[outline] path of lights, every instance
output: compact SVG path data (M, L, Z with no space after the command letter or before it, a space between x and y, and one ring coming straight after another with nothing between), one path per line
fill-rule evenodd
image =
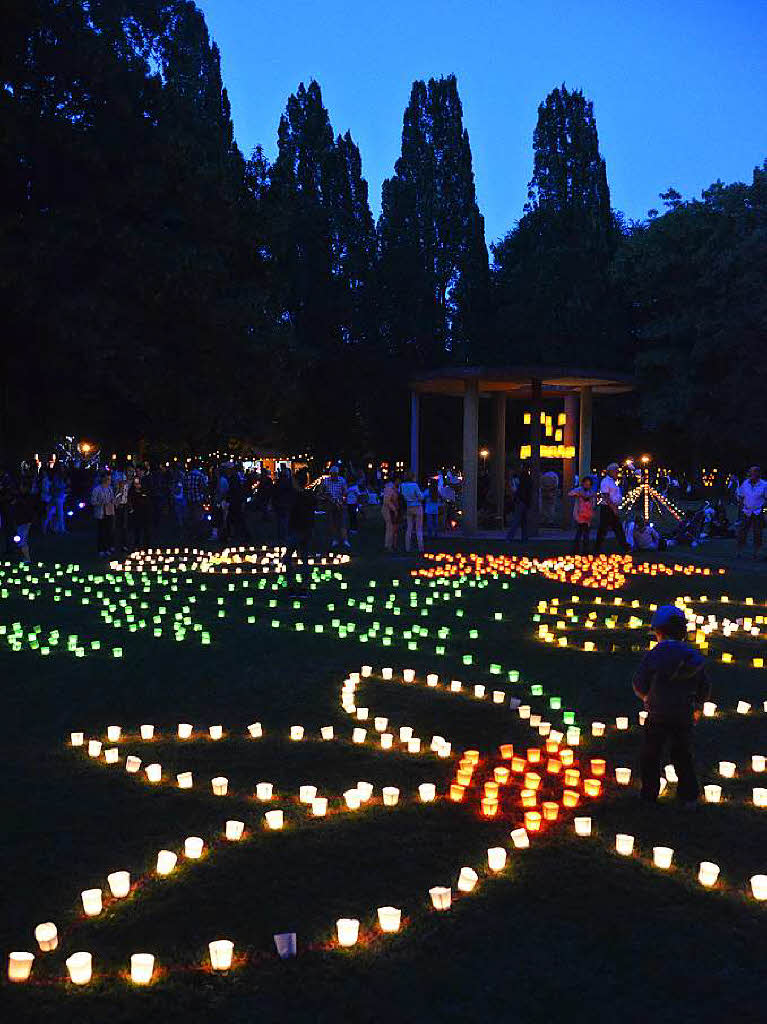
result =
M284 573L286 569L287 548L264 545L258 548L247 546L228 548L218 552L195 548L176 548L135 550L122 561L117 560L110 563L112 570L131 572L166 570L192 571L205 573L266 575ZM350 556L344 553L316 554L307 559L305 567L324 566L338 566L348 564Z

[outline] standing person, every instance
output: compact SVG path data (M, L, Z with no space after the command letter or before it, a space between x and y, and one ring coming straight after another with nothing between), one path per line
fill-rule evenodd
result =
M736 557L740 557L742 550L745 546L749 531L753 532L754 559L758 557L762 541L763 513L767 500L767 480L761 478L761 471L759 466L755 465L749 468L747 477L739 487L737 491L739 514L739 526L737 538L737 550Z
M53 483L52 472L46 468L41 471L40 486L40 495L44 510L44 518L42 524L42 534L55 531L56 510L56 506L53 494Z
M348 519L350 535L358 533L358 505L360 498L360 486L354 478L347 488L346 503L346 508Z
M405 549L408 554L411 549L412 538L415 533L418 550L422 554L424 549L423 540L423 500L425 496L416 482L413 472L409 472L400 488L400 492L405 502L406 508L406 518L407 526L405 538Z
M438 530L439 508L439 487L436 479L431 479L428 484L425 500L426 534L427 538L431 539L436 538Z
M316 508L316 499L314 493L308 489L308 472L306 468L302 468L297 473L295 479L296 486L293 500L290 508L288 521L289 533L287 551L288 571L295 570L295 560L293 556L297 553L304 566L306 566L311 550Z
M100 556L107 555L113 551L114 493L111 484L111 477L109 472L104 472L99 476L99 481L92 490L90 500L94 510L94 515L97 525L97 551Z
M573 509L573 517L576 524L576 530L574 538L574 553L586 555L589 553L590 532L591 523L596 509L597 496L593 488L593 477L586 475L578 486L569 491L569 497L575 498Z
M200 539L203 514L203 507L207 486L207 481L199 465L194 463L184 479L184 494L186 505L187 522L190 535L195 540Z
M54 531L62 535L66 532L65 505L67 493L67 480L62 469L61 465L57 463L53 470L51 483L52 495L55 506L55 512Z
M397 549L397 538L399 522L398 514L399 506L399 491L395 479L389 478L384 485L382 497L382 514L385 524L385 551L392 554Z
M250 541L250 535L244 516L246 494L236 465L229 475L228 504L229 523L232 539L239 538L247 545Z
M532 498L532 476L527 466L523 465L520 470L517 485L514 494L512 510L512 518L507 535L507 541L513 541L515 532L519 527L522 543L527 542L528 536L527 520Z
M683 806L694 806L700 791L692 753L692 726L701 716L703 704L711 695L704 657L684 642L687 634L685 614L675 605L664 605L655 611L651 624L658 642L655 647L644 655L633 680L633 691L643 702L648 715L643 728L643 742L641 756L641 798L654 803L659 795L661 760L664 747L668 741L671 760L678 776L677 799Z
M295 496L295 491L289 470L286 466L281 466L278 471L277 479L274 486L272 501L275 517L277 546L284 546L288 543L290 515Z
M115 537L115 546L125 552L129 551L128 529L129 507L128 503L130 486L133 478L133 470L128 468L125 473L121 473L119 479L113 482L115 511L114 515Z
M329 476L324 480L323 491L328 512L331 537L331 547L337 547L340 540L346 548L351 548L348 540L346 524L346 505L347 485L345 479L340 475L338 464L331 465Z
M183 468L177 466L173 472L171 478L171 498L175 520L179 533L183 532L186 520L185 475Z
M131 482L128 492L127 499L130 510L130 515L134 538L134 549L139 550L146 550L150 545L150 530L153 518L153 502L151 494L145 487L147 479L145 475L142 479L137 473Z
M617 482L620 470L618 464L614 462L608 465L605 477L601 480L599 495L600 504L599 509L599 522L594 550L595 554L600 553L604 539L608 532L612 529L621 552L626 553L629 549L619 515L619 509L622 497L621 490Z

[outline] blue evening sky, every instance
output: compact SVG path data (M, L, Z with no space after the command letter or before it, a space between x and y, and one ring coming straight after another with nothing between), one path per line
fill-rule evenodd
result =
M391 174L400 150L402 117L413 80L455 72L470 137L479 205L485 217L488 243L501 237L521 214L532 166L531 144L538 103L559 83L581 88L594 103L602 154L606 159L613 206L633 218L643 218L670 184L689 198L716 179L750 181L753 167L767 156L767 4L758 0L586 0L556 3L549 0L396 0L372 3L368 0L197 0L221 51L224 78L231 100L237 140L247 156L258 142L274 158L277 126L288 96L301 81L318 80L335 133L350 131L360 148L374 216L380 213L381 182Z

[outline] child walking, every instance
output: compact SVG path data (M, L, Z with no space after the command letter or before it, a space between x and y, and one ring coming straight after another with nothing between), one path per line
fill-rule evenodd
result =
M589 554L590 528L596 507L597 496L593 488L593 478L588 475L584 477L579 486L569 491L569 496L574 498L573 517L576 524L576 529L574 537L574 554Z

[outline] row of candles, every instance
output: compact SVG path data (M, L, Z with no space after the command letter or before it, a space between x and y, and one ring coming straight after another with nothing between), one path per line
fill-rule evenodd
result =
M286 566L287 548L263 545L259 548L243 546L228 548L216 553L196 548L175 548L136 550L122 561L114 561L110 564L112 569L130 572L156 572L164 570L215 572L241 574L245 572L267 575L273 573L284 573ZM349 554L332 552L324 555L315 555L307 559L307 566L337 566L347 564L350 560Z

